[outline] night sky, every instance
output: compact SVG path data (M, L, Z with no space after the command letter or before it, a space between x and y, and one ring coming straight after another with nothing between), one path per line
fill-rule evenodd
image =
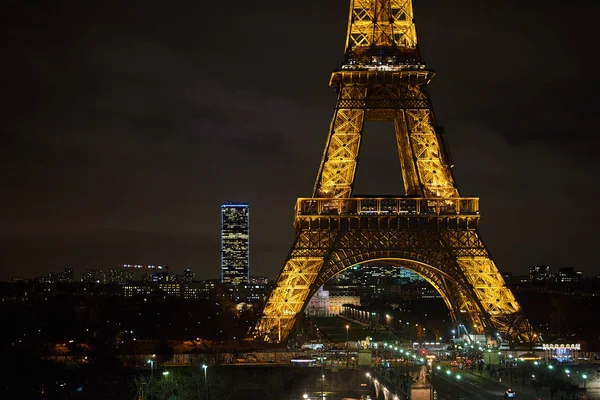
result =
M293 207L297 197L310 197L335 103L335 91L327 86L330 74L343 60L348 4L347 0L261 1L58 1L4 0L0 20L3 53L2 118L0 124L0 279L43 274L58 269L110 268L119 263L168 264L176 273L191 267L200 279L219 276L219 203L244 200L251 205L251 274L276 276L293 241ZM460 0L415 0L415 12L422 57L437 73L430 87L437 118L445 128L461 195L481 197L481 233L500 269L523 274L530 264L549 264L554 268L572 266L587 274L598 273L600 142L595 98L599 94L598 52L600 1L516 0L492 1ZM366 128L355 189L355 194L403 194L392 124L370 123Z

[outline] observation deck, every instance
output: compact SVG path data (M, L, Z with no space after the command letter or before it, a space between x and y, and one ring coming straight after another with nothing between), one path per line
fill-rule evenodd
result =
M332 229L336 227L352 229L371 228L375 222L378 226L382 223L391 228L430 228L432 223L439 228L455 228L475 229L479 219L479 198L471 197L449 198L386 197L380 198L370 198L298 198L295 208L295 224L297 228L317 228L316 223L322 228Z

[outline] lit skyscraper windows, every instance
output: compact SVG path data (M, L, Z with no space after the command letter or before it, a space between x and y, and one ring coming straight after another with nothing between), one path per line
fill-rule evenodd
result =
M248 204L242 203L224 203L221 207L221 282L234 284L245 283L249 283L249 208Z

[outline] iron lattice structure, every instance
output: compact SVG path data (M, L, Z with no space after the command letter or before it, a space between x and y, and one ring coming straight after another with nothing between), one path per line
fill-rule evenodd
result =
M439 291L456 323L462 323L472 332L483 334L499 333L509 340L531 342L535 337L529 323L522 315L520 306L504 281L481 239L477 229L480 216L478 199L460 197L453 175L441 128L436 124L427 86L434 74L420 59L411 0L351 0L345 58L341 68L332 73L330 84L339 94L312 197L298 200L295 210L296 238L285 264L278 277L253 333L256 339L271 342L285 341L300 317L308 301L319 287L336 274L356 264L377 261L384 261L416 271ZM406 196L394 198L353 198L352 193L361 140L366 119L393 121Z

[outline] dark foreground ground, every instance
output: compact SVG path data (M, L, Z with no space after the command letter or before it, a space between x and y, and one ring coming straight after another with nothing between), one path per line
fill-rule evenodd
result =
M323 390L329 400L342 399L360 399L361 395L368 393L368 389L360 385L367 382L364 371L354 369L322 370L318 367L295 367L287 365L261 365L209 366L205 373L201 366L185 367L161 367L137 369L123 367L117 364L108 362L85 365L70 365L22 359L18 362L2 364L0 384L0 399L6 400L19 399L87 399L168 400L204 399L217 400L222 399L241 400L262 399L301 400L306 393L310 398L317 398Z

